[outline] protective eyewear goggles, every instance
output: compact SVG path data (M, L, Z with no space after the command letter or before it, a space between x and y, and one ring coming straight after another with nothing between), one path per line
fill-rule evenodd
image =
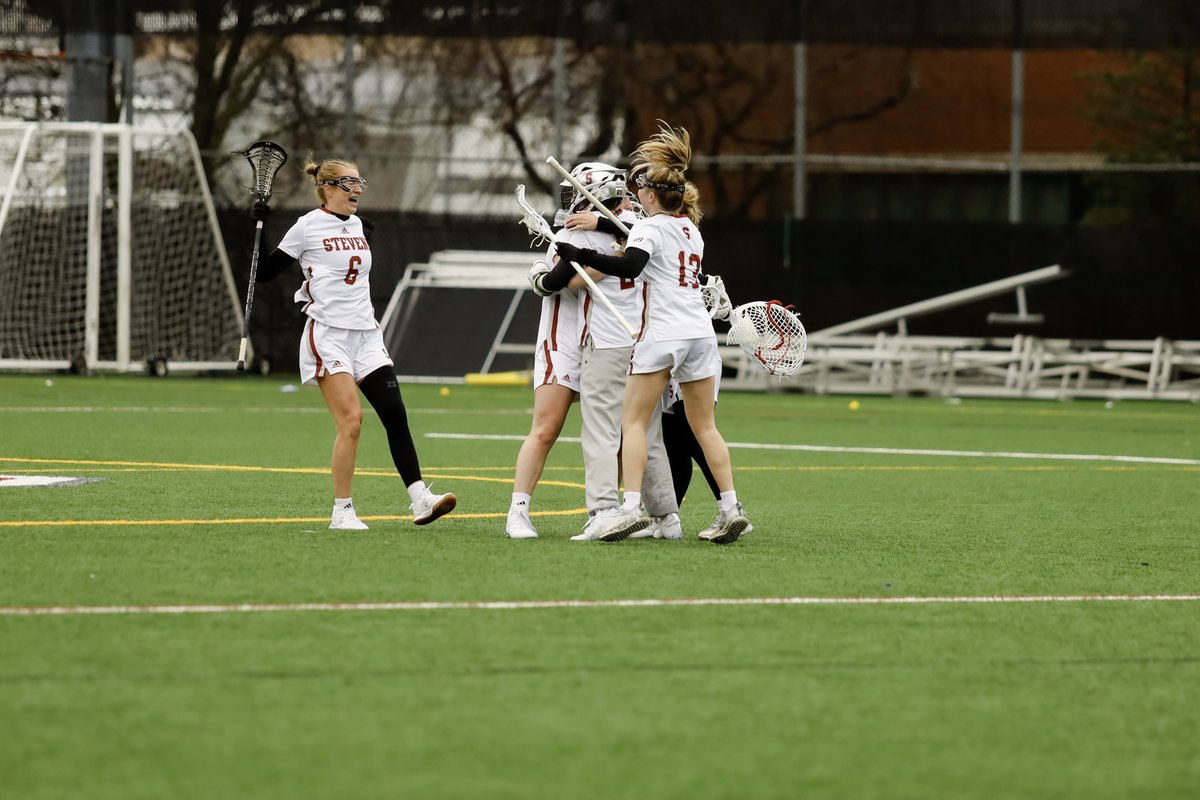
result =
M324 181L324 185L333 185L338 187L347 192L351 192L354 186L366 191L367 187L367 182L362 177L354 177L344 176L339 178Z
M644 172L629 180L628 187L631 192L636 194L636 191L641 188L649 188L661 191L672 191L682 193L685 189L685 184L676 184L661 182L651 181Z

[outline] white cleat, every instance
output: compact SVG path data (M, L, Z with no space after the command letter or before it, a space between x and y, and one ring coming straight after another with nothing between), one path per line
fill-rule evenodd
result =
M708 539L709 542L716 544L728 544L736 542L750 525L740 504L738 504L728 512L723 511L718 514L717 527Z
M537 539L538 535L530 520L527 508L510 509L507 515L506 528L506 536L511 539Z
M600 521L605 518L615 516L619 511L619 507L612 507L599 510L589 515L588 519L584 525L581 533L571 537L570 541L594 541L593 533Z
M621 508L614 514L597 514L595 523L591 533L592 540L608 542L618 542L639 531L643 530L649 526L651 520L642 513L640 509L627 509Z
M711 541L713 536L721 524L721 515L719 511L711 525L697 534L697 538L707 541ZM752 532L754 526L747 521L746 527L739 535L744 536ZM739 502L736 507L738 514L744 517L745 513L742 504Z
M359 519L353 506L345 506L347 507L336 508L333 510L331 522L329 528L335 530L368 530L368 526Z
M451 493L435 495L427 487L425 492L409 505L414 517L413 522L418 525L427 524L452 511L456 506L457 500L455 495Z
M667 540L682 540L683 534L679 513L674 513L651 518L650 528L653 538Z

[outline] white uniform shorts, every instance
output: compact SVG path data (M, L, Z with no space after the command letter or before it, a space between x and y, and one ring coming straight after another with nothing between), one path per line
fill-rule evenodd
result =
M317 378L336 373L348 373L358 382L381 367L394 365L383 343L382 331L378 328L366 330L343 329L330 326L309 318L305 325L299 349L300 376L304 385L317 385Z
M580 369L581 365L580 352L576 350L550 350L546 342L542 342L535 352L533 388L557 383L579 393L580 389Z
M634 346L630 374L653 373L670 368L672 377L681 384L720 375L722 369L716 336L694 339L656 341L651 330L647 329L642 340Z

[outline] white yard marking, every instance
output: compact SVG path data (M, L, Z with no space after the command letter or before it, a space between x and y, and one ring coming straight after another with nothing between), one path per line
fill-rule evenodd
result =
M38 475L22 475L0 474L0 488L16 488L54 486L75 486L95 481L97 479L66 476Z
M827 446L796 444L754 443L727 442L728 448L789 451L840 453L855 453L952 457L1031 459L1160 464L1200 466L1200 460L1164 457L1120 455L1016 452L1010 451L989 451ZM428 438L487 440L522 441L527 437L520 435L494 435L439 433L427 433ZM559 437L558 441L579 442L579 437Z
M278 612L354 612L390 611L521 610L586 608L627 608L705 606L900 605L1053 603L1157 602L1185 602L1200 601L1200 595L1015 595L1007 596L801 597L711 598L512 601L434 602L394 602L259 604L236 604L89 606L0 607L0 616L154 615L271 613Z

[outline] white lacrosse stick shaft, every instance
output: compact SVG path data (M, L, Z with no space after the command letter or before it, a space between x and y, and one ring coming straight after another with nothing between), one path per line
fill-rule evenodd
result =
M620 314L611 301L599 288L595 282L578 263L570 261L571 265L581 277L592 292L628 333L631 339L637 340L638 335L636 329ZM533 211L524 196L524 185L519 185L517 191L518 203L527 211ZM607 212L608 210L572 178L572 183L586 195L597 206ZM556 168L562 171L562 167L551 156L547 162L552 162ZM609 213L616 222L627 233L628 229Z

